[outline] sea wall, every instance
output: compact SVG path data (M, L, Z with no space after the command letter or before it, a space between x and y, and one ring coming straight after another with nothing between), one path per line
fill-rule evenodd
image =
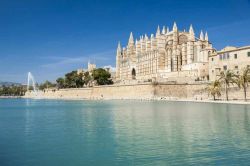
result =
M99 86L88 88L73 88L69 89L51 90L39 91L36 97L52 99L56 99L60 98L65 99L148 99L165 97L172 98L189 98L195 95L200 95L200 91L203 91L206 86L205 84L194 84L190 85L184 84L158 84L156 85L147 83L149 84L126 85L119 85ZM30 98L35 97L33 92L27 92L25 97Z
M237 86L234 86L229 88L228 96L230 100L244 100L244 93L243 89L238 88ZM221 91L222 93L222 94L220 98L221 99L226 99L225 90L223 87ZM248 87L247 90L247 99L250 99L250 87Z
M25 96L27 98L32 98L36 97L48 99L91 99L89 100L96 99L185 99L200 100L204 100L213 97L208 95L208 93L206 89L207 85L206 83L186 84L151 84L147 84L127 85L119 85L99 86L88 88L77 88L54 90L47 90L38 92L36 96L31 92L27 92ZM243 90L236 87L232 87L229 91L229 98L232 100L239 99L243 99L244 95L243 94ZM222 96L218 99L225 99L224 89L222 89ZM250 86L248 90L247 98L250 98Z
M141 85L121 85L99 86L88 88L72 88L68 89L52 90L47 90L38 93L37 97L46 98L53 98L74 99L138 99L143 97L144 98L152 98L153 96L152 85L148 84L145 84ZM25 97L30 97L34 96L34 94L29 92L27 93L26 93Z

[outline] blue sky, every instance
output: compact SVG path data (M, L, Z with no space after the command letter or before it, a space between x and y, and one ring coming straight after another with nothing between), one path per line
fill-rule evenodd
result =
M62 76L67 72L80 68L86 68L88 59L95 63L101 67L107 65L115 66L115 53L118 41L120 41L124 47L127 42L130 32L133 32L135 38L145 33L150 34L155 32L158 25L162 26L165 25L172 28L173 22L176 21L179 29L188 29L192 23L197 36L201 29L208 32L210 40L216 49L220 49L228 45L239 46L250 45L250 0L177 0L80 0L21 0L0 0L0 81L11 81L25 83L27 78L27 72L32 72L38 82L46 80L54 81L57 77Z

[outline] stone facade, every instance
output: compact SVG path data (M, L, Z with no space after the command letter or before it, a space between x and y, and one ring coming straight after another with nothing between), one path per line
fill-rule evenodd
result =
M157 79L174 80L178 77L184 77L189 78L193 80L198 78L205 81L208 77L208 56L214 52L211 44L208 39L208 35L206 32L205 37L202 31L199 38L196 38L192 25L190 27L188 32L184 31L179 31L176 24L175 22L171 31L167 28L163 27L161 32L159 26L155 36L152 34L149 38L147 35L141 36L139 40L134 40L132 32L129 38L128 45L123 50L119 42L116 57L116 81L141 80L152 80Z
M239 74L242 70L242 69L246 67L250 67L250 46L247 46L238 48L234 47L227 47L213 54L209 57L209 76L211 81L217 80L220 75L220 72L223 71L227 70L231 70L237 74Z
M91 64L89 60L88 62L87 66L87 70L86 68L85 70L81 68L82 69L77 69L77 72L78 74L83 73L86 71L87 72L92 72L95 68L96 70L96 64L92 63Z
M90 72L94 70L95 68L96 70L96 64L88 62L88 71Z

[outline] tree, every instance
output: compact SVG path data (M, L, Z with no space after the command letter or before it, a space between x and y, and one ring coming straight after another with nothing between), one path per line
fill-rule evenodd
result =
M0 96L23 96L25 93L27 89L26 90L26 86L18 85L13 85L9 86L4 86L0 87Z
M250 81L250 69L249 67L245 67L247 68L244 68L242 72L239 76L237 80L237 85L238 83L239 88L243 88L244 92L244 100L247 101L247 90L248 84Z
M65 84L67 88L76 88L76 81L77 75L77 71L72 71L72 72L65 74Z
M96 80L97 84L100 85L104 85L113 84L113 81L111 79L111 74L107 71L105 69L99 68L98 69L94 69L92 72L93 79Z
M65 74L65 86L68 88L78 88L83 86L84 84L83 79L83 75L82 73L78 74L77 71L72 71L72 72Z
M77 88L82 87L83 87L84 83L83 77L83 73L79 73L76 78L75 81L76 79L76 86Z
M84 84L87 85L93 80L95 80L96 81L98 85L102 85L113 84L113 82L111 79L111 74L107 71L104 69L100 68L98 69L94 69L91 75L88 71L83 73L79 73L76 71L72 71L68 73L66 73L64 78L61 77L56 80L58 89L59 88L78 88L83 87Z
M88 71L84 73L84 84L86 85L90 84L89 83L92 79L92 78L89 72Z
M219 80L215 80L215 81L209 84L207 88L209 95L211 94L213 96L213 100L216 100L216 94L219 98L221 95L221 84Z
M220 78L219 79L225 86L226 99L228 102L228 89L230 86L230 84L234 84L237 83L237 75L235 75L232 71L228 70L226 71L223 72L223 70L220 74Z
M57 84L57 87L60 89L65 87L65 79L61 77L60 77L56 80Z
M45 82L39 85L39 89L42 90L55 87L57 85L47 80Z

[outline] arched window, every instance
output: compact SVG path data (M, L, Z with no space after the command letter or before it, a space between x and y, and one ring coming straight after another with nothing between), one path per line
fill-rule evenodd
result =
M136 79L136 72L134 68L132 70L132 79Z

